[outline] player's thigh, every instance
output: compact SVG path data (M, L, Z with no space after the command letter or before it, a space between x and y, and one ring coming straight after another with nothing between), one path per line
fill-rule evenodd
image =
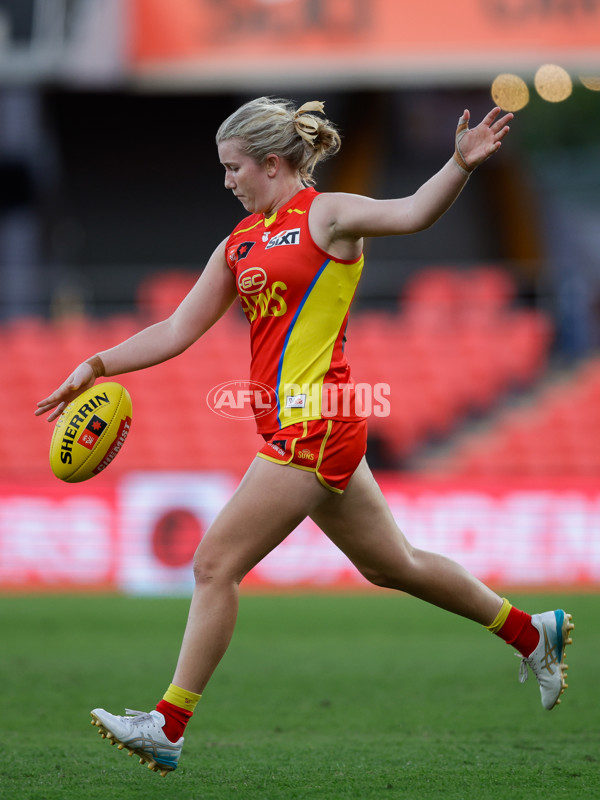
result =
M387 502L364 459L363 458L343 495L332 495L311 513L311 518L336 545L345 553L361 572L371 579L388 574L390 570L401 571L411 560L413 549L396 523Z
M240 579L254 566L273 549L307 516L330 494L318 481L313 473L287 466L279 465L260 458L255 458L235 492L206 532L196 552L194 567L198 576L215 576L219 574Z

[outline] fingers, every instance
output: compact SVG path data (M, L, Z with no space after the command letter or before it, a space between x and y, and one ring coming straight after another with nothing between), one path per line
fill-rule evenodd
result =
M52 422L60 416L64 410L66 406L66 402L61 402L52 413L48 415L47 421Z
M472 128L467 127L471 112L465 109L459 121L457 129L454 158L463 171L469 173L498 150L504 138L510 130L508 123L514 118L514 114L510 112L503 115L500 107L496 106L490 110L479 124Z
M33 414L36 416L42 416L52 409L57 408L47 420L51 421L61 414L67 404L65 400L61 401L55 393L38 402L37 407Z
M34 412L35 416L40 416L55 408L47 419L50 423L60 415L68 403L72 401L87 388L94 383L94 376L93 367L89 364L85 362L79 365L63 384L50 395L37 403L37 408Z
M487 153L487 157L495 152L499 149L501 142L510 131L508 123L514 119L514 114L509 112L498 119L501 109L498 107L494 107L486 116L480 124L484 130L487 127L491 134L493 134L493 141L488 148Z
M80 393L79 387L70 377L66 382L50 395L37 403L37 408L33 415L40 416L51 410L56 408L48 418L49 423L57 418L62 412L68 403Z
M497 118L501 111L500 107L496 107L483 119L483 124L488 125L492 132L497 133L503 130L514 118L514 114L511 112L504 114L501 118Z
M37 407L35 411L35 415L39 415L44 413L51 408L55 406L57 401L56 402L53 394L37 402Z
M489 128L493 125L498 115L501 111L501 107L496 106L490 110L482 120L482 124L487 125Z
M496 134L495 134L493 142L490 145L488 149L487 156L488 157L492 155L500 149L504 137L508 134L510 130L509 126L505 126Z
M507 114L495 123L491 128L492 132L494 132L497 137L499 136L503 137L507 134L510 129L508 124L515 116L511 114Z
M514 115L511 111L498 118L502 110L499 106L495 106L485 116L480 124L490 128L495 131L500 131L509 123L514 119ZM465 110L459 121L459 124L466 120L468 121L470 117L468 110Z
M456 131L456 135L458 139L462 138L468 129L470 116L468 109L465 109L462 116L459 118Z
M58 404L54 403L44 405L37 409L34 413L36 416L40 416L44 414L51 409L56 405L55 409L48 415L47 422L52 422L60 416L68 404L64 401Z
M507 125L505 125L496 135L495 137L496 141L500 142L509 132L511 128Z
M499 130L502 128L514 118L514 114L511 112L506 113L501 118L497 118L502 111L500 107L496 106L482 119L482 124L495 129Z

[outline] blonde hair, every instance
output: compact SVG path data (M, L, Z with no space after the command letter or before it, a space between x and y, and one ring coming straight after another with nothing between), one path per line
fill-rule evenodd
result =
M259 164L263 163L269 154L275 154L285 159L296 170L305 185L314 185L313 171L318 163L338 152L342 141L333 123L317 114L323 114L324 104L319 101L309 101L296 110L292 101L277 98L261 97L244 104L223 122L219 128L216 137L217 144L230 139L239 139L243 151Z

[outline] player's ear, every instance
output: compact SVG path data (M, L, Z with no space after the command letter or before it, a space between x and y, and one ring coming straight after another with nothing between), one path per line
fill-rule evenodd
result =
M275 154L268 154L266 158L264 163L266 171L269 177L275 177L279 171L280 163L280 157Z

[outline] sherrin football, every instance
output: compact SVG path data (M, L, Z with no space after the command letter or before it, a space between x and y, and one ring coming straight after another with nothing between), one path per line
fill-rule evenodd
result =
M50 465L55 476L65 482L74 483L85 481L100 473L110 464L122 448L131 426L132 404L128 391L117 382L106 382L94 385L80 395L66 407L56 422L50 446Z

